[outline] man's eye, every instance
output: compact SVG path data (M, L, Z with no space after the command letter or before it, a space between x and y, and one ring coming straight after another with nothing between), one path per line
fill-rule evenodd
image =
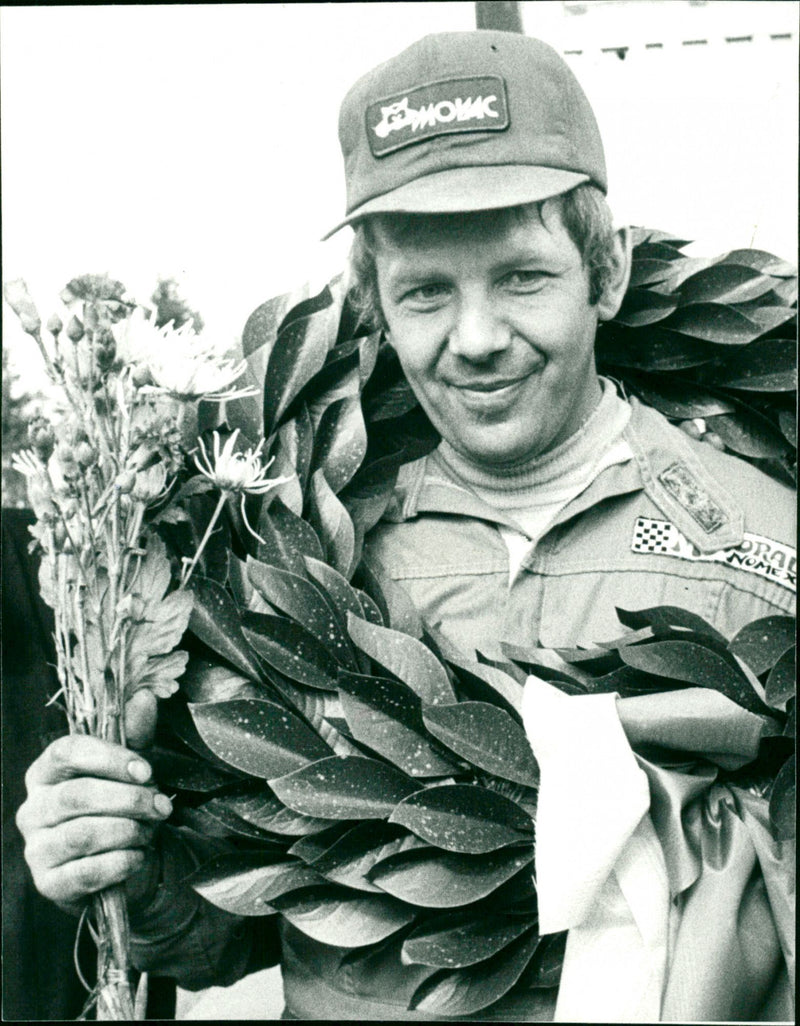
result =
M544 284L550 275L543 271L537 270L520 269L512 272L505 276L502 283L514 290L521 291L532 291Z
M406 292L403 297L403 301L421 306L434 304L447 296L448 292L447 286L442 283L428 283L412 289Z

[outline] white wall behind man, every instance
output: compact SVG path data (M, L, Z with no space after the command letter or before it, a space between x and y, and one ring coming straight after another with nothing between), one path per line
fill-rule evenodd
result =
M253 306L309 277L323 280L343 264L348 233L320 245L319 236L342 215L344 192L336 134L338 102L355 77L426 32L474 27L473 3L371 3L5 7L0 14L3 175L3 278L26 277L46 318L65 280L79 273L107 270L145 300L159 275L179 277L186 297L223 341L235 338ZM606 143L613 204L620 219L664 228L697 240L705 253L755 244L792 259L796 251L797 2L685 3L634 0L628 3L524 3L524 29L549 41L565 54L595 106ZM7 323L6 343L17 353L16 366L37 366L15 325ZM727 43L725 37L750 34L750 42ZM624 61L607 49L627 47ZM683 46L699 34L707 44Z

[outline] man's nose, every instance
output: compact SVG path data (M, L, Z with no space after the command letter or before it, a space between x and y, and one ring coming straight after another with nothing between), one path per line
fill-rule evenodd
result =
M449 336L448 347L453 354L474 362L482 362L505 349L509 344L511 337L510 328L498 315L489 297L481 296L462 299L458 305L454 322Z

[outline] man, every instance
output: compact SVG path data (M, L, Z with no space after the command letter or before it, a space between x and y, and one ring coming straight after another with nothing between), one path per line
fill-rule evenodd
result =
M614 609L673 604L700 613L728 635L755 618L792 609L791 582L724 556L753 546L789 558L791 494L745 464L691 440L650 410L624 401L594 370L593 343L598 322L615 316L627 287L630 263L629 233L613 229L605 201L605 165L597 126L586 98L559 55L538 41L506 33L478 32L429 36L361 79L344 100L339 124L348 186L347 222L357 228L352 265L361 302L383 323L421 405L443 438L435 454L404 469L392 507L369 539L369 555L406 590L425 618L463 648L494 654L503 640L561 646L600 641L620 632ZM150 768L131 753L89 738L67 738L50 747L28 772L29 796L19 815L37 887L64 907L79 909L90 891L127 880L138 962L193 986L229 982L268 960L282 959L288 1014L302 1018L426 1018L405 1009L420 978L391 945L377 949L369 971L341 963L343 953L282 924L279 952L263 921L241 921L206 905L179 881L217 845L158 827L170 804L146 786ZM617 797L633 780L629 820L586 909L574 916L559 1008L553 991L517 989L478 1017L544 1021L580 1009L582 1018L718 1018L783 1015L786 979L781 948L767 905L751 832L736 833L736 864L746 868L723 932L713 930L712 978L692 982L687 930L714 906L713 873L704 875L696 852L680 891L680 916L669 913L673 862L665 859L640 787L659 789L659 767L637 768L617 719L612 695L601 704L570 703L567 717L591 744L602 734L597 764L608 773L626 757L624 772L598 780ZM553 903L546 887L545 770L571 743L557 744L564 710L533 688L524 716L543 769L537 849L541 921ZM138 695L128 735L145 742L152 729L153 707ZM720 796L712 811L729 837L734 809ZM663 897L650 933L643 926L657 888ZM580 1004L581 980L591 1003ZM614 990L633 994L627 1005Z

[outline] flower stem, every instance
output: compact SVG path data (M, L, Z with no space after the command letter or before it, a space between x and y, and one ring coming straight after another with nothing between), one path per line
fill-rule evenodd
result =
M229 493L222 490L215 509L203 536L188 567L183 571L179 591L184 589L209 539L218 519Z

